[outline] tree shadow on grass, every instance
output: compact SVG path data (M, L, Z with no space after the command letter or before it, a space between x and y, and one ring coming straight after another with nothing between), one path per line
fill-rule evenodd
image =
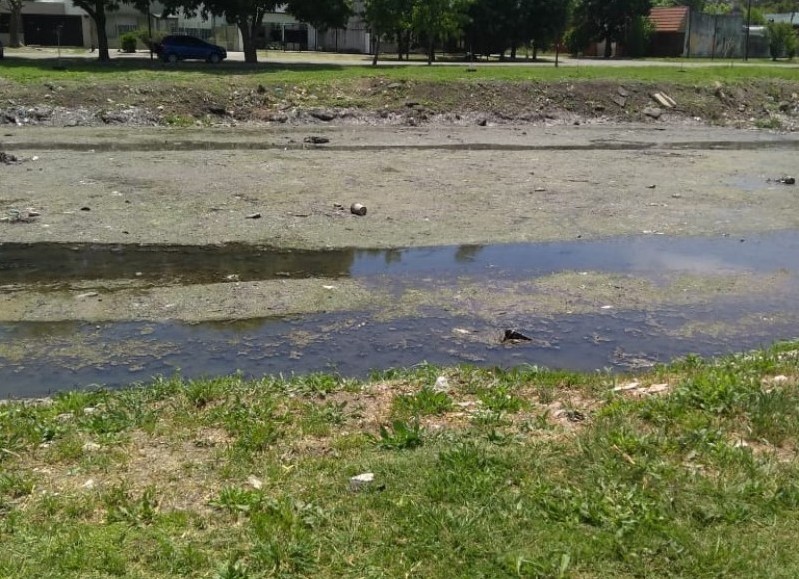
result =
M359 68L377 70L368 63L360 64L348 63L344 64L315 62L311 63L300 62L294 63L264 61L256 63L249 63L229 61L214 65L199 61L172 63L165 63L157 59L150 60L149 56L119 58L106 62L81 57L43 58L30 58L8 55L0 62L0 75L6 70L13 76L13 71L34 68L42 71L69 72L97 74L116 74L143 71L162 72L165 76L190 72L214 76L249 75L290 71L310 73L321 72L332 72Z

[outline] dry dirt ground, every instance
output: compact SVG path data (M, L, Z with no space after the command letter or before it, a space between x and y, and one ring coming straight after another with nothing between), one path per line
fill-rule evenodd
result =
M8 220L0 224L0 240L7 242L190 244L237 242L292 248L393 247L586 239L633 234L707 235L793 229L799 225L799 188L773 181L795 173L799 135L705 127L631 125L462 127L438 125L421 128L362 127L211 129L20 128L3 132L1 149L20 158L18 163L0 164L0 211ZM32 208L41 215L28 222L14 221L10 211ZM356 201L369 209L365 217L351 215L348 208ZM312 145L304 142L310 135L330 139L326 145Z

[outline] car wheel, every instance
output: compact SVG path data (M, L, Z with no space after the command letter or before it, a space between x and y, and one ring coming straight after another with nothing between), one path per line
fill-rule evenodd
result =
M208 62L212 64L218 64L221 60L221 56L217 53L211 53L208 58Z
M175 54L169 54L167 57L167 61L170 63L177 63L178 61L179 60L177 55Z

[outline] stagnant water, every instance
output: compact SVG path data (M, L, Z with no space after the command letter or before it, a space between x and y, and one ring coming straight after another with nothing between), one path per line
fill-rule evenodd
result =
M489 281L526 279L563 271L592 271L626 273L657 280L674 273L783 273L781 292L755 291L743 298L710 300L700 305L645 311L615 308L593 314L550 317L514 314L487 321L430 309L412 317L380 322L373 312L354 312L193 324L166 321L110 323L38 322L0 323L2 343L35 344L22 358L0 359L0 396L36 396L59 390L95 384L113 386L177 372L190 377L240 372L249 376L327 371L363 377L373 370L422 363L470 363L505 366L531 364L583 370L642 367L691 352L712 355L760 346L799 335L797 304L799 296L799 231L756 235L706 238L672 238L655 234L598 241L384 250L282 251L233 245L197 248L165 247L0 244L0 289L63 287L85 280L144 279L157 284L188 284L222 282L232 273L242 281L278 278L345 276L403 288L433 284L442 287L462 276ZM696 328L729 322L733 328L746 316L759 321L740 331L686 334L679 329L689 322ZM517 328L534 339L528 343L502 344L501 335L507 328Z

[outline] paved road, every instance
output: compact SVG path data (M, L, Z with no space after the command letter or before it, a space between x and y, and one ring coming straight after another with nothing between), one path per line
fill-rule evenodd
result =
M560 64L566 67L595 66L641 66L687 68L744 66L772 66L799 69L799 63L773 63L767 60L753 60L746 62L739 60L706 59L690 60L646 60L573 58L562 54ZM371 65L371 56L314 52L259 51L259 62L294 64L303 63L310 64L345 65ZM30 59L50 59L58 57L57 48L45 47L26 47L19 49L6 49L6 58L11 59L21 58ZM554 55L547 55L543 60L536 62L523 60L499 63L495 60L488 62L475 62L472 66L513 66L546 67L554 65ZM62 49L62 57L66 59L83 58L97 58L97 53L79 49ZM149 60L149 53L142 50L132 55L111 50L111 58L117 60ZM378 66L424 66L427 62L422 60L402 61L389 59L379 61ZM244 62L243 52L231 51L228 55L228 62ZM436 66L469 66L464 62L437 62Z

